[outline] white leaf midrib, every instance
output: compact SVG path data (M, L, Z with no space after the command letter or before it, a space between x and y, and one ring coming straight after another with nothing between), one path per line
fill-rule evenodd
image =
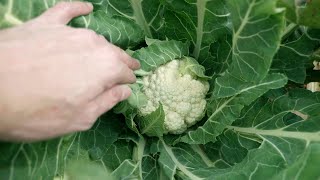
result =
M146 17L145 19L144 13L142 9L142 1L144 0L131 0L132 10L133 8L134 14L134 18L139 26L143 29L148 37L152 37L152 34L148 23L147 22Z
M289 131L285 131L281 129L267 130L261 129L257 129L254 127L241 127L229 126L226 128L242 133L256 134L260 135L271 136L287 138L299 139L304 140L308 142L312 141L319 142L320 142L320 132L303 132Z
M197 26L196 31L197 37L195 46L193 54L197 60L199 58L201 45L202 45L203 35L204 22L206 9L207 0L198 0L197 3L197 22Z
M209 157L204 153L206 152L202 152L204 151L198 146L200 145L198 145L192 144L194 145L190 145L193 150L194 151L199 155L205 164L209 167L215 167L215 163L211 161Z
M190 178L190 179L195 180L203 180L204 178L199 177L188 170L185 165L181 164L177 158L175 156L171 148L172 147L169 147L163 140L162 142L163 146L165 150L168 154L173 162L176 164L177 168Z
M254 1L250 3L247 11L244 18L243 18L241 23L239 27L235 33L234 31L233 43L233 47L232 49L234 50L236 45L238 41L238 39L240 36L240 35L248 22L250 17L250 15L255 4L255 0Z
M5 12L4 16L4 20L10 24L13 25L19 25L23 23L23 21L13 15L13 13L12 13L14 0L9 0L8 2L6 14Z

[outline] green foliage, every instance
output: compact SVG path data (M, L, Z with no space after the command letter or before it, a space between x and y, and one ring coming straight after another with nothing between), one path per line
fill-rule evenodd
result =
M160 105L158 109L150 114L145 116L146 117L141 118L138 120L139 122L141 133L150 136L154 136L161 137L165 132L164 125L163 125L165 117L164 111L162 105Z
M106 179L112 177L116 179L190 179L194 180L205 179L319 179L320 145L320 94L307 91L302 88L306 78L306 72L313 60L318 60L320 46L319 1L266 0L87 0L94 4L95 9L92 14L74 19L69 26L89 28L104 36L111 42L124 49L141 62L142 70L136 74L145 75L173 59L187 59L184 71L191 72L201 78L210 79L210 92L207 97L207 111L203 120L180 135L164 135L163 122L164 116L162 107L140 122L136 108L146 103L139 83L132 86L134 96L100 118L92 130L38 143L0 143L0 179L82 179ZM18 25L39 15L59 0L0 0L0 27L4 28ZM189 66L193 61L197 61L200 66Z
M279 0L278 4L279 4L280 7L285 7L287 10L286 17L291 21L297 24L307 26L313 28L320 28L320 23L318 20L320 17L320 11L319 7L320 5L320 1L318 0L301 0L297 1L287 0Z

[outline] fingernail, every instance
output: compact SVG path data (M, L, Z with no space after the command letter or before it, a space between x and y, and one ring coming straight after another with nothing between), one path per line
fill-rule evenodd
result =
M91 8L93 8L93 4L89 2L86 2L86 5Z
M141 64L139 60L135 59L134 59L137 63L140 68Z

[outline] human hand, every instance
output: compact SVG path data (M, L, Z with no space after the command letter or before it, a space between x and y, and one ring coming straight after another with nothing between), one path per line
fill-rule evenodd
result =
M103 37L90 30L72 28L65 25L74 17L90 13L93 9L92 5L80 2L63 2L50 9L39 17L20 26L0 31L0 139L13 141L32 141L50 138L70 133L89 129L100 115L109 110L119 102L129 97L131 92L130 88L126 84L132 83L136 80L133 70L138 69L140 65L122 50L106 41Z

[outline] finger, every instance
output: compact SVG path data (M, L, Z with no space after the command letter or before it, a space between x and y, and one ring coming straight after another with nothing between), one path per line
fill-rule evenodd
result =
M85 15L89 14L93 10L93 6L91 3L77 2L61 2L49 9L39 17L39 20L42 20L47 23L52 24L66 24L74 18L78 16Z
M99 117L99 116L113 108L115 105L124 100L128 98L131 94L131 89L126 85L117 85L104 92L101 94L96 98L89 103L86 108L89 112L87 112L91 114L95 117Z
M131 84L136 82L136 77L133 71L125 65L121 63L121 64L118 65L118 70L116 70L112 73L114 73L113 77L115 77L114 79L114 83L112 84ZM107 78L107 79L111 79L110 78L109 76L105 78Z
M115 47L115 48L114 52L117 53L116 56L117 57L125 64L131 69L134 70L138 70L140 67L140 62L136 60L127 54L125 51L118 47Z

